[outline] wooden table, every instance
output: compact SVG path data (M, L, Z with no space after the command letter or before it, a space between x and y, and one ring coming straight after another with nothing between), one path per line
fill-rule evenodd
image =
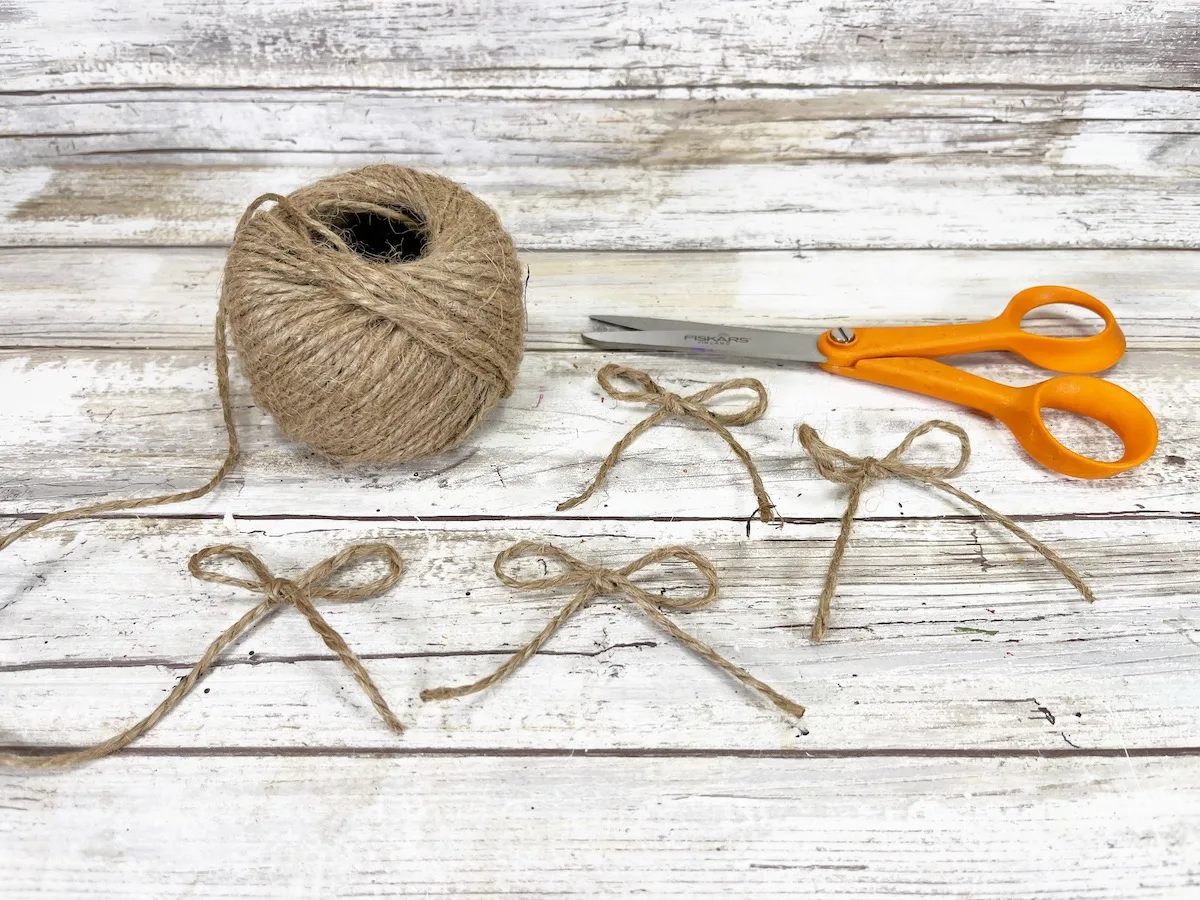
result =
M216 469L223 438L213 381L212 322L225 247L248 200L377 160L431 167L463 182L497 208L530 267L528 350L515 395L459 449L409 465L338 468L283 440L237 379L235 413L246 451L234 478L201 502L49 528L0 555L0 741L7 749L76 747L105 738L145 714L254 597L188 577L187 556L212 542L246 544L280 573L299 570L359 539L392 541L409 570L386 598L327 609L410 729L392 736L300 616L283 613L232 649L184 706L123 755L59 774L0 773L0 896L12 898L563 895L1147 898L1200 896L1200 482L1196 474L1200 418L1200 13L1190 0L1058 2L671 0L422 3L198 0L185 4L0 1L0 528L81 502L198 486ZM1146 399L1163 429L1158 455L1135 472L1097 484L1063 479L1030 464L998 424L942 404L809 370L597 353L577 340L589 311L636 312L782 327L961 320L993 313L1019 288L1047 281L1077 286L1109 301L1126 329L1131 351L1110 376ZM618 565L662 544L690 543L719 566L723 592L716 605L678 619L698 637L810 708L797 723L665 637L619 597L596 602L503 686L461 701L421 704L421 688L478 678L538 630L564 596L508 590L490 572L494 554L519 539L549 540L589 560ZM802 420L851 453L886 453L910 427L936 416L965 426L975 455L956 485L1014 517L1080 567L1100 598L1092 607L1025 545L946 497L893 481L868 491L847 559L830 639L814 647L806 636L846 492L818 478L793 436ZM731 376L761 377L772 393L768 415L740 431L788 524L759 524L744 470L716 436L684 424L659 427L636 444L598 497L565 515L553 508L588 482L602 454L647 410L605 398L593 373L611 360L642 364L667 387L688 391ZM1035 380L1003 359L970 363L989 376ZM1105 439L1068 420L1058 433L1091 447Z

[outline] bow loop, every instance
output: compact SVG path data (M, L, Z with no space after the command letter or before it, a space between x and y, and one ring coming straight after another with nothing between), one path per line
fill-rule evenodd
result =
M264 584L268 584L274 576L258 557L245 548L232 545L213 545L205 548L195 553L188 561L188 569L191 575L199 580L239 587L252 591L259 591ZM250 579L232 576L216 569L204 567L207 562L223 559L231 560L240 563L254 578Z
M523 540L497 555L494 566L497 577L509 587L530 590L569 586L579 588L575 595L539 633L490 674L470 684L426 689L420 694L423 700L449 699L475 693L503 680L528 661L573 614L601 595L623 595L634 603L655 623L701 656L766 696L781 709L798 717L804 715L803 707L780 694L681 629L663 613L663 609L694 610L716 599L718 589L716 573L710 562L691 548L676 546L655 550L616 570L584 563L554 545ZM635 584L630 576L652 565L672 559L690 563L699 571L708 586L706 592L698 596L676 596L663 592L655 594ZM505 567L514 560L530 557L549 558L564 566L560 572L540 578L523 579L509 573Z
M760 516L765 523L776 519L772 503L756 466L748 453L729 431L727 427L749 424L762 416L767 408L766 388L757 379L743 378L717 383L691 395L683 396L664 390L647 373L615 364L607 364L598 371L597 378L602 388L614 399L651 404L659 408L636 425L611 449L592 482L582 493L559 504L556 509L563 511L578 505L590 498L601 485L622 454L635 439L648 429L669 417L692 418L718 434L741 460L751 477ZM729 413L711 411L705 403L725 392L750 388L756 395L756 400L743 410ZM623 390L614 384L614 379L622 379L637 386L642 390Z
M931 420L911 430L905 437L884 459L887 464L899 464L899 468L888 468L889 474L908 474L908 470L919 472L925 475L937 478L954 477L964 471L970 459L971 451L969 439L965 431L957 425L943 420ZM959 442L960 452L958 461L951 465L916 466L902 462L902 458L917 439L938 429L956 438Z
M353 545L311 568L299 579L313 597L338 602L350 602L377 597L394 587L403 575L403 561L396 549L389 544L378 542ZM361 583L337 584L333 583L336 576L350 573L362 563L369 560L376 560L384 563L385 571L372 579Z
M708 605L716 599L719 589L716 571L710 562L690 547L674 546L656 550L643 556L619 570L627 585L648 601L659 607L680 610L695 610ZM631 581L628 577L646 568L670 560L676 560L690 564L698 571L707 588L703 594L678 596L668 593L651 593Z
M749 377L729 380L712 385L697 393L684 398L685 402L690 402L699 406L716 421L727 426L740 426L750 424L765 414L768 404L768 398L765 386L758 380ZM708 401L716 398L722 394L735 392L740 390L749 390L755 393L756 399L742 410L734 412L716 412L708 407Z
M586 583L592 568L556 546L534 541L520 541L498 554L493 565L494 571L499 580L507 586L524 590L538 590L561 586ZM507 569L510 563L523 558L538 558L551 560L561 565L561 570L552 574L548 566L544 566L545 576L537 578L526 578L511 574Z
M597 374L597 379L601 386L613 399L631 402L654 402L669 393L661 388L648 373L615 364L608 364L601 368ZM614 379L622 379L638 386L641 390L629 390L620 388L614 384Z
M941 420L931 420L911 430L899 444L883 458L853 456L824 442L810 425L801 424L796 433L820 475L831 482L848 485L850 492L810 634L813 641L821 641L828 630L834 593L853 522L864 488L869 482L896 477L904 477L946 492L973 507L1024 541L1048 561L1091 603L1094 599L1092 592L1076 571L1057 554L1010 519L943 480L961 473L970 459L970 443L966 432L958 426ZM904 461L903 457L917 439L938 429L959 440L960 452L958 461L951 465L916 465Z

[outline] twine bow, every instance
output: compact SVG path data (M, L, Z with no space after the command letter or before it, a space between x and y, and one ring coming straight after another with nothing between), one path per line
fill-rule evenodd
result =
M774 520L773 504L766 490L757 468L749 454L730 432L728 426L746 425L760 418L766 410L768 401L765 386L755 378L742 378L719 382L686 397L663 390L647 373L614 364L608 364L599 371L597 377L601 386L613 399L657 405L658 409L636 425L613 447L591 483L582 493L557 505L559 511L570 509L589 499L602 484L622 454L637 437L657 424L671 417L691 418L703 424L720 436L744 464L751 478L760 516L765 523ZM707 409L706 402L723 393L738 389L750 389L756 393L757 400L745 409L732 413L717 413ZM613 385L613 378L622 378L639 386L642 390L623 390Z
M334 630L314 607L314 599L351 602L379 596L398 583L404 568L398 552L388 544L366 543L351 546L313 567L296 579L276 577L251 551L231 545L211 546L194 554L187 565L193 577L210 582L237 586L265 595L264 599L216 638L191 670L149 715L121 733L101 743L85 749L46 756L0 754L0 765L25 769L66 768L99 759L125 748L156 726L158 722L176 708L210 670L215 659L238 638L276 610L290 605L301 613L327 646L340 658L392 732L400 733L404 730L363 665L338 632ZM336 586L331 581L339 572L369 558L384 561L388 572L371 581L358 585ZM237 578L202 566L209 561L223 558L241 562L254 578Z
M810 426L802 424L797 429L798 438L822 477L832 482L849 486L850 491L811 632L811 639L819 643L828 631L832 602L852 525L863 491L870 482L889 478L908 478L946 492L976 509L988 518L1002 525L1049 561L1080 593L1089 603L1095 600L1093 593L1077 572L1056 553L1009 518L943 480L961 473L969 461L971 452L968 436L959 426L940 420L932 420L913 429L895 448L882 458L852 456L825 443ZM961 447L959 460L951 466L920 466L905 462L902 458L917 438L938 429L957 438Z
M657 625L702 657L765 696L780 709L798 718L804 715L804 707L784 696L720 655L712 648L681 629L663 613L663 609L690 611L709 605L718 595L717 573L710 562L691 548L678 546L657 549L616 570L587 564L555 546L538 542L522 541L503 551L495 558L494 569L499 580L511 587L524 590L577 587L578 592L535 637L490 674L470 684L428 689L420 694L424 701L455 698L481 691L506 678L528 661L571 616L601 595L621 595L632 601ZM633 582L630 576L652 565L671 559L692 563L708 586L701 596L678 596L650 593ZM510 574L504 568L510 562L527 556L538 556L561 562L566 570L543 578L523 579Z

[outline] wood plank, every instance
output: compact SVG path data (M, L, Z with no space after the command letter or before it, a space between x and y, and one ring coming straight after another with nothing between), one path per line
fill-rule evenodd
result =
M555 515L554 505L583 489L614 442L650 412L644 405L616 403L601 392L593 373L611 360L643 367L668 388L688 394L716 381L745 375L763 379L774 401L764 418L738 431L785 517L837 517L843 507L844 491L818 478L797 444L792 430L803 420L849 452L883 454L913 427L933 417L964 424L973 439L972 463L957 485L1011 515L1026 516L1158 512L1179 516L1197 512L1194 444L1200 437L1194 411L1200 399L1195 352L1131 353L1114 369L1111 378L1141 396L1159 420L1162 437L1157 455L1132 473L1096 483L1063 478L1028 460L1002 425L934 400L829 375L811 367L792 368L719 363L691 358L578 351L531 354L525 361L514 393L467 442L443 455L407 464L336 466L281 438L272 421L252 404L247 386L235 378L236 419L245 453L225 488L177 510L189 514L263 514L406 517ZM8 436L0 446L0 512L31 513L116 496L145 495L189 488L207 481L224 451L224 432L217 407L210 351L17 351L0 353L0 432ZM568 513L578 517L747 517L755 510L747 473L719 438L690 424L671 424L653 429L638 439L596 498ZM961 513L957 503L916 486L896 483L874 488L863 514L889 517ZM1052 425L1065 442L1103 456L1118 444L1071 416L1059 415ZM1004 360L986 356L963 365L989 378L1037 380ZM948 444L931 438L924 460L953 452Z
M1188 0L1161 0L1151 5L1112 0L1053 5L1025 0L1001 7L986 0L914 0L904 3L884 0L824 6L751 0L732 9L720 0L636 0L582 4L465 0L399 7L377 0L357 4L351 14L336 0L259 0L253 3L207 0L148 16L136 0L117 0L98 6L74 1L47 6L31 0L9 0L1 10L8 40L0 45L0 62L8 90L58 90L67 88L191 86L210 87L583 87L750 84L1104 84L1190 88L1197 81L1200 46L1193 6Z
M596 896L635 886L653 896L719 897L816 896L883 898L905 890L925 896L990 898L1074 896L1117 899L1187 897L1196 887L1198 769L1192 760L851 760L327 759L124 759L50 779L0 775L0 795L21 813L0 818L10 897L16 900L84 884L91 896L295 897L333 885L346 894L432 897L453 895ZM112 827L113 808L121 810L122 827Z
M443 171L491 203L523 249L692 249L915 248L938 247L1013 248L1200 247L1200 187L1188 167L1126 172L1103 166L1055 164L1042 161L848 166L841 161L817 161L804 165L771 164L686 167L448 167ZM113 165L27 166L0 170L10 189L0 200L0 245L155 244L225 244L246 204L263 191L287 191L335 171L336 167Z
M857 324L936 323L991 318L1018 288L1048 282L1068 284L1098 295L1113 307L1132 349L1200 349L1200 254L1189 251L838 251L694 253L646 253L528 252L521 257L531 274L527 295L528 350L577 350L589 314L600 312L797 329L823 328L838 321ZM147 347L208 349L213 341L213 319L225 254L222 248L12 248L0 251L0 347ZM1076 333L1067 322L1048 313L1031 315L1027 326L1052 335Z
M1169 90L1082 90L955 87L940 88L849 88L803 89L749 88L557 91L537 90L402 91L154 91L8 95L0 109L0 166L69 162L353 166L376 162L381 155L407 164L434 167L473 165L633 165L649 167L720 164L842 162L849 165L878 165L896 161L981 162L1024 160L1129 171L1166 170L1200 164L1200 92Z
M904 892L928 897L1025 898L1089 897L1098 900L1158 900L1193 896L1200 882L1193 862L1200 851L1200 768L1193 759L1077 760L885 759L874 760L586 759L375 759L251 758L120 759L50 778L0 774L1 862L11 900L86 892L96 898L188 896L210 898L311 896L333 889L344 895L582 897L637 890L658 897L721 898L833 896L877 900Z
M836 528L833 523L755 529L751 540L741 523L499 521L437 524L294 520L182 521L149 518L65 526L14 545L5 556L0 704L7 711L0 743L75 744L102 739L144 714L196 659L206 644L255 601L250 592L191 580L184 560L202 546L228 542L250 546L280 575L300 571L355 540L388 540L401 550L409 567L401 585L386 597L352 605L325 604L330 621L363 657L410 732L399 740L382 726L334 657L296 614L283 614L233 647L199 691L139 745L163 748L261 747L496 748L696 748L811 750L879 748L1045 749L1194 746L1200 716L1200 689L1194 676L1200 637L1200 593L1184 562L1200 538L1200 522L1157 519L1038 522L1032 529L1080 567L1100 599L1089 607L1046 562L991 525L944 520L860 523L844 570L833 631L825 644L811 646L806 634ZM719 567L723 595L712 607L675 617L702 640L810 708L797 724L673 642L627 604L607 597L575 616L537 657L504 684L461 701L421 704L420 689L477 679L532 636L569 594L515 591L500 584L491 571L492 557L518 539L549 540L592 562L618 566L657 546L694 545ZM696 581L684 565L641 575L649 587L684 592Z

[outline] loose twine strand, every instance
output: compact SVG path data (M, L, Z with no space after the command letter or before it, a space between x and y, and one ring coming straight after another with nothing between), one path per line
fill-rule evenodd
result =
M68 768L103 758L123 749L151 730L181 703L211 668L217 657L230 645L279 608L293 606L349 670L383 720L394 733L403 733L403 725L391 710L361 661L315 607L314 600L322 599L345 603L376 597L395 586L404 571L399 553L387 543L365 543L351 546L316 565L294 580L277 577L249 550L231 545L209 546L190 557L188 568L194 577L208 582L238 586L266 597L221 634L210 645L190 671L149 715L114 737L85 749L46 756L0 753L0 766L32 770ZM386 573L364 584L336 586L332 578L340 572L370 558L384 561ZM241 562L254 577L241 579L203 566L208 562L221 559Z
M239 446L233 418L230 396L228 355L225 343L225 310L223 305L218 307L215 325L215 359L219 400L228 442L226 455L215 474L203 485L194 489L149 497L126 499L121 498L43 515L0 538L0 552L26 536L56 522L73 520L115 511L137 509L196 499L209 493L222 483L235 466L239 455Z
M495 560L494 571L501 582L522 591L579 586L578 592L546 625L537 635L490 674L470 684L423 690L420 696L425 701L455 698L481 691L506 678L527 662L570 617L600 595L619 595L629 599L657 625L692 651L766 697L778 708L798 718L804 715L804 708L720 655L714 649L683 630L664 614L663 609L689 611L708 606L718 595L717 574L711 562L689 547L675 546L657 549L618 569L611 569L584 563L556 546L538 542L522 541L499 553ZM707 585L705 593L698 596L679 596L650 593L632 581L630 576L647 567L672 559L693 564ZM522 579L505 571L506 564L524 557L539 557L559 562L566 568L559 573L540 578Z
M849 486L850 491L811 631L811 641L823 641L829 627L831 609L839 574L862 493L871 482L891 478L907 478L948 493L976 509L989 519L1003 526L1039 553L1069 581L1089 603L1095 600L1094 594L1082 578L1064 559L1009 518L943 480L961 474L969 461L971 452L968 436L962 428L946 421L932 420L915 428L891 451L883 458L853 456L824 442L810 426L803 424L797 428L798 438L822 477L832 482ZM902 458L915 440L935 430L939 430L954 436L960 443L960 459L951 466L920 466L905 462Z
M766 388L759 380L751 378L733 379L714 384L694 394L683 396L666 391L645 372L609 363L599 371L597 377L601 386L613 399L657 405L658 409L636 425L613 446L590 485L580 494L562 502L556 507L560 511L570 509L588 500L603 483L625 450L644 432L670 417L690 418L700 422L720 436L744 464L751 478L761 520L767 523L775 519L774 507L757 468L750 455L731 433L728 427L746 425L758 419L765 413L768 403ZM741 411L730 413L716 413L707 408L706 403L721 394L739 389L751 389L757 396L755 402ZM617 377L640 386L641 390L623 390L612 383Z
M73 520L110 512L144 508L197 499L208 494L221 484L236 465L240 451L232 410L229 373L229 361L226 336L227 311L223 296L219 303L214 325L214 354L219 402L227 438L227 449L225 457L214 475L203 485L195 489L141 498L121 498L46 514L0 538L0 552L26 536L56 522ZM290 210L285 198L273 192L259 197L246 209L234 232L240 231L264 202L273 201ZM344 245L336 234L315 221L313 226L322 228L327 239L335 240Z

